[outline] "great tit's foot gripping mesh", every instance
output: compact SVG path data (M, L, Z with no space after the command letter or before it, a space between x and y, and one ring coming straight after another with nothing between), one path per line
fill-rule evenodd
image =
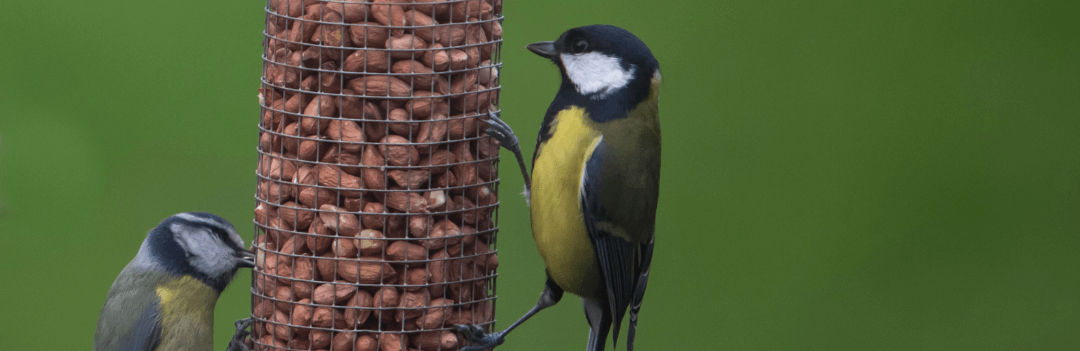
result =
M496 332L489 334L485 332L483 328L472 324L456 325L453 327L465 338L467 346L459 351L478 351L491 349L502 344L505 340L506 331Z
M501 146L515 153L520 153L519 139L516 136L509 125L504 121L499 118L499 114L489 111L490 124L486 131L492 137L499 141Z
M520 147L519 140L507 123L499 118L499 114L491 111L488 112L489 120L489 125L486 131L492 137L498 141L500 145L513 153L517 161L524 180L525 188L524 193L528 204L531 187L531 182Z

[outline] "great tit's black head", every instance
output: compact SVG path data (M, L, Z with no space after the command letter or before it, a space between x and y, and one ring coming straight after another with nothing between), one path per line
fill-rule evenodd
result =
M168 217L150 231L140 255L144 255L143 250L150 251L146 257L151 265L175 274L190 275L199 279L219 292L223 290L232 279L238 269L242 267L255 267L254 253L244 248L244 243L234 227L230 222L216 215L203 212L185 212Z
M563 77L563 87L571 87L579 94L593 100L601 100L613 95L627 95L629 102L639 102L647 97L653 78L659 80L659 64L647 46L635 35L624 29L609 25L593 25L570 29L565 32L554 42L541 42L528 45L529 50L556 63L559 67Z

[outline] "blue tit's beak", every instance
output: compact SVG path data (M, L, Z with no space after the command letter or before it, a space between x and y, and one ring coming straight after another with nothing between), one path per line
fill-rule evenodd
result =
M554 42L550 41L544 41L530 44L526 46L529 50L538 55L550 59L554 59L558 56L554 46Z
M248 268L254 268L256 264L255 260L256 258L255 254L251 250L242 249L236 252L237 258L239 258L239 262L238 266Z

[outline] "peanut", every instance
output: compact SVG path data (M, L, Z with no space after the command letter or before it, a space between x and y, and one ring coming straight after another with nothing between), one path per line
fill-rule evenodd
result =
M488 240L495 227L490 213L498 201L494 186L498 179L494 163L499 145L484 135L486 112L496 108L499 88L498 55L491 57L502 37L500 0L378 0L368 1L270 0L266 23L264 84L260 89L260 122L257 197L253 218L263 233L252 244L257 256L252 313L256 318L253 336L269 349L401 350L412 348L453 350L463 346L455 333L439 329L450 323L484 323L493 318L487 288L499 261Z

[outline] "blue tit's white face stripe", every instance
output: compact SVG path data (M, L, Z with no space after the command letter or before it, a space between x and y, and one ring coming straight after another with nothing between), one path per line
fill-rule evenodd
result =
M178 217L187 221L201 223L217 228L228 233L229 240L238 247L243 248L244 244L242 239L233 226L229 223L224 223L214 218L207 216L202 216L196 213L182 213L175 215Z
M626 86L633 78L636 66L631 65L629 69L624 69L618 57L610 56L596 51L576 55L564 53L560 55L566 74L580 94L588 96L593 99L602 99L609 94Z

